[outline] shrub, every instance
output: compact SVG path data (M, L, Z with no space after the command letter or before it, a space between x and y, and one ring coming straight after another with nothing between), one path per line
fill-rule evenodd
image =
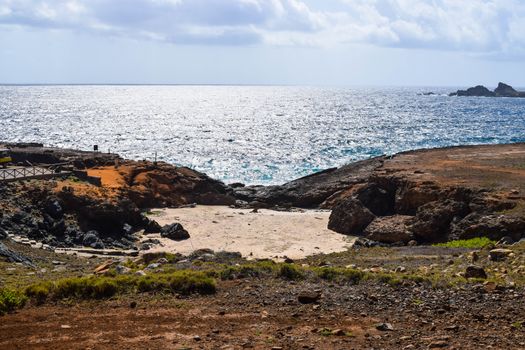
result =
M201 272L195 272L181 271L183 272L172 274L168 279L170 287L172 291L184 294L198 293L201 294L212 294L216 292L216 287L215 280L205 274Z
M47 299L50 293L50 291L51 283L41 283L39 284L30 286L26 288L25 293L27 296L35 300L38 305L43 304Z
M282 264L280 267L278 274L279 276L280 277L291 280L296 280L301 279L304 277L302 272L295 265L289 264Z
M156 274L145 276L120 276L114 277L100 276L96 276L62 279L55 282L44 282L30 286L26 290L26 294L32 298L38 303L43 303L47 298L60 299L76 298L79 299L101 299L110 298L115 295L121 293L146 292L166 292L186 294L196 293L205 294L213 294L216 290L215 280L203 272L193 271L177 271L167 274Z
M321 268L317 268L314 270L319 278L330 281L336 281L336 280L355 283L358 283L366 277L366 274L362 271L355 269L342 268L328 267L323 267Z
M119 288L116 281L107 279L101 279L103 280L98 280L93 283L90 287L91 287L89 292L91 297L97 299L110 298L118 292Z
M17 291L9 289L0 289L0 315L4 315L6 313L12 312L17 309L21 308L26 304L27 298L24 293Z

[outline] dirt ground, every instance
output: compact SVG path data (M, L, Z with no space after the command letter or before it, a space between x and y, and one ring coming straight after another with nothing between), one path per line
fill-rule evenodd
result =
M386 286L382 284L367 283L354 286L349 285L294 283L272 280L247 279L220 283L216 296L181 299L163 297L140 299L127 299L79 304L31 307L0 319L0 349L262 349L419 349L436 348L459 349L525 349L525 331L515 320L524 320L524 290L511 290L496 294L486 294L473 289L461 290L439 290L424 288ZM323 297L318 304L303 305L297 302L297 293L304 288L322 288ZM392 331L381 331L376 327L379 323L390 323ZM136 308L129 307L132 300L138 304Z
M409 280L395 284L376 279L366 279L358 283L310 278L290 280L271 275L241 277L231 280L217 280L217 293L209 296L186 296L148 293L116 296L108 300L79 301L75 300L50 301L40 306L31 303L17 312L0 317L0 349L250 349L430 349L434 348L457 349L525 349L525 291L523 278L511 271L522 271L524 246L511 247L516 257L505 261L490 262L486 250L479 251L477 265L483 266L492 282L475 281L443 286ZM363 271L391 272L402 266L406 273L438 280L451 278L470 264L470 250L465 248L420 247L409 247L352 249L346 252L313 256L296 262L296 266L352 266ZM34 252L32 258L40 265L59 260L64 275L87 275L101 260ZM303 291L318 292L322 296L317 302L306 304L299 303L298 295ZM59 278L50 268L44 275L31 277L36 281ZM32 270L15 264L18 274L22 276ZM0 270L2 278L13 264L3 263Z

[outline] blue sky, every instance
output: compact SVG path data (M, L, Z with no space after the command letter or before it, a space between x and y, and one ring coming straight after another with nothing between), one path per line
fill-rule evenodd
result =
M521 0L365 0L62 0L0 0L0 83L117 83L264 84L465 86L479 83L494 87L501 80L517 86L525 86L525 3Z

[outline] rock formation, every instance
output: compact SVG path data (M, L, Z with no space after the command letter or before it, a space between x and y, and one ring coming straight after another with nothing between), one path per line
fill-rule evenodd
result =
M234 189L233 193L239 199L248 203L269 207L289 205L332 209L328 228L344 234L362 236L385 243L405 243L413 239L421 243L428 243L482 236L497 240L507 235L518 241L525 232L523 224L525 214L520 208L525 206L525 170L515 165L525 162L525 144L513 145L469 146L407 152L390 157L380 157L356 163L296 180L281 186L254 186Z
M491 91L485 87L481 85L469 88L466 90L459 90L456 92L449 94L449 96L461 96L484 97L525 97L525 92L520 92L516 91L513 87L504 83L500 82L495 90Z

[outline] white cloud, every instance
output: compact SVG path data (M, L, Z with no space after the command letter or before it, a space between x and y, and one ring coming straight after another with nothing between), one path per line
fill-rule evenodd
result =
M496 55L519 56L525 53L525 3L521 0L435 0L431 1L415 0L341 0L337 10L322 10L323 2L318 3L315 11L304 2L325 0L80 0L58 1L30 0L0 0L0 24L4 26L18 26L87 31L143 39L189 44L247 45L252 44L283 45L343 45L349 42L367 43L380 46L450 50L459 50L486 55Z

